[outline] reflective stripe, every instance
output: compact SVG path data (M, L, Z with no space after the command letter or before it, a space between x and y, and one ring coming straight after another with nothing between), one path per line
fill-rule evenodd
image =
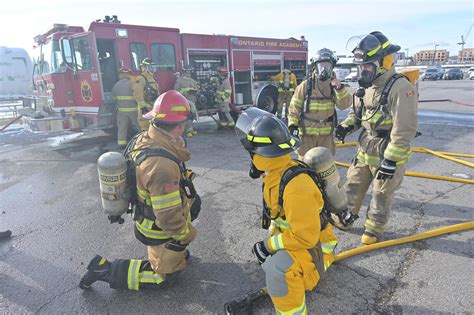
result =
M390 42L387 40L384 44L383 42L382 48L385 49L389 44L390 46Z
M98 265L100 266L101 265L105 264L105 262L107 262L106 258L101 258L101 260L100 260Z
M286 312L285 312L278 310L275 306L276 313L279 315L306 315L307 313L305 301L305 296L303 292L303 303L299 306L298 307Z
M282 240L283 235L281 234L277 234L279 235L275 235L271 237L270 238L270 247L275 251L282 249L284 249L283 238Z
M371 56L375 54L380 50L381 46L382 45L378 45L376 48L368 52L367 51L367 56Z
M127 141L125 140L119 140L117 141L118 145L126 145L127 143Z
M287 149L292 147L291 146L285 143L281 144L278 145L278 146L283 149Z
M294 105L298 107L302 107L300 106L303 105L303 100L298 99L296 98L292 98L290 104L290 105Z
M329 110L333 110L334 108L334 103L332 102L310 102L309 106L309 110L316 111Z
M334 250L338 243L335 239L334 241L330 241L326 243L321 243L322 250L324 254L329 254L333 253Z
M308 135L330 135L331 133L332 127L320 127L322 128L314 127L306 127L305 130L305 134Z
M139 107L142 108L146 107L149 105L144 101L139 101L138 104Z
M127 108L118 107L118 111L121 112L137 112L138 110L138 108L137 107L133 107Z
M172 237L167 232L163 231L153 230L152 227L154 222L145 218L140 225L139 221L136 221L135 225L138 231L143 235L148 238L153 239L168 239Z
M173 111L178 112L188 111L189 109L189 107L183 106L174 106L169 110Z
M173 238L177 240L181 240L183 239L189 234L190 230L189 226L189 222L186 222L186 226L183 229L179 234L173 236Z
M133 100L136 99L132 96L115 96L115 99L120 100Z
M150 197L152 203L153 209L158 210L174 206L180 205L182 201L181 198L179 190L176 191L168 194L157 196L151 196L151 199Z
M141 264L141 260L137 260L131 259L129 264L128 275L127 279L128 289L133 290L139 290L139 286L138 277L139 271Z
M144 271L141 273L139 273L139 282L142 283L148 283L159 284L163 282L164 280L160 274L152 271Z
M382 113L378 112L374 114L370 111L368 111L364 113L363 118L364 119L371 117L369 121L368 122L372 124L376 124L377 122L383 115ZM380 125L388 125L393 123L391 116L387 115L389 116L385 116L383 121L382 121ZM374 115L373 116L373 117L370 116Z
M276 226L282 230L282 229L286 229L290 228L290 224L286 221L281 218L277 218L277 219L272 222L276 225Z
M357 159L361 162L367 165L376 167L380 166L380 156L372 156L366 153L361 150L359 150L357 154ZM396 164L399 165L406 164L411 156L411 152L408 152L407 154L403 156L401 160L396 161ZM388 157L391 154L387 153L386 153Z
M336 99L340 100L341 99L347 96L348 94L349 96L349 90L348 92L347 88L343 88L342 90L338 91L336 91Z
M268 137L258 137L250 135L247 135L247 139L252 142L259 143L272 143L271 139Z

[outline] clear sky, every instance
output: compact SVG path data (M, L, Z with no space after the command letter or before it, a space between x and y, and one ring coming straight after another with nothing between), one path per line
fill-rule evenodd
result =
M212 34L225 34L284 38L305 36L309 42L310 56L319 48L325 47L335 50L339 54L347 54L346 43L350 37L368 33L374 30L382 31L392 42L409 49L409 55L423 49L434 49L434 45L438 44L438 49L447 49L455 56L459 48L457 44L474 21L474 0L399 0L393 1L373 0L369 1L333 0L317 1L301 0L209 1L109 0L3 0L0 15L0 45L14 47L23 47L30 51L34 36L45 31L55 23L63 23L82 26L87 29L90 22L108 15L118 15L122 23L172 27L178 27L182 32ZM474 47L474 31L473 29L464 47Z

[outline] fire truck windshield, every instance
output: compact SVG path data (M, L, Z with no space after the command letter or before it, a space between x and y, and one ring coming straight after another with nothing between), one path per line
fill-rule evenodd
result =
M35 65L35 75L43 74L56 73L62 73L66 71L66 67L64 62L63 62L58 40L52 40L47 43L39 46L33 52L33 61Z

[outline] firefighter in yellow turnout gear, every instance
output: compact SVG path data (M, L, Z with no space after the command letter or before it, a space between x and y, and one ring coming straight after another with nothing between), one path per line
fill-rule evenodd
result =
M278 90L277 111L276 113L279 118L282 118L282 112L284 103L286 106L287 113L289 105L297 84L296 76L288 69L284 69L284 71L277 75L271 77L271 80L276 81L279 83Z
M250 153L252 162L250 176L256 178L263 174L264 189L263 189L265 213L262 226L266 228L270 227L272 236L255 244L252 251L265 272L266 284L271 299L278 314L306 314L305 291L314 288L326 270L333 262L333 252L338 242L329 223L321 221L320 212L323 206L322 194L312 179L306 174L297 175L287 183L283 193L283 206L279 206L279 189L282 176L292 167L298 164L292 160L290 154L302 143L299 139L291 136L286 126L276 117L256 108L252 108L245 111L239 118L236 125L236 132L246 150Z
M140 66L140 70L141 74L135 78L133 86L133 95L137 103L139 109L138 114L138 120L142 130L148 130L149 125L149 121L143 118L143 114L151 110L155 101L161 92L160 88L157 82L156 82L152 67L153 63L151 58L147 57L142 62Z
M130 69L122 67L119 71L119 81L112 87L112 94L117 103L117 130L118 128L117 141L118 145L125 147L128 141L127 137L129 128L131 126L135 134L141 130L137 119L138 111L137 104L133 95L131 84L131 77L132 73Z
M333 132L337 123L337 118L335 106L342 110L348 108L351 104L352 98L347 87L335 78L335 74L332 70L338 59L333 52L326 48L317 51L317 55L311 60L312 68L312 72L309 78L298 85L291 101L289 108L288 126L292 135L301 137L303 142L301 146L297 151L300 161L305 153L314 147L322 146L328 148L335 156L335 144L333 136Z
M197 131L193 130L193 120L197 118L196 99L196 95L198 91L199 87L197 82L191 77L191 73L192 69L190 66L184 66L182 74L176 72L176 81L173 89L179 92L188 100L191 110L191 119L187 120L185 134L188 138L192 138L193 135L197 135Z
M200 200L192 185L190 176L191 172L185 168L184 162L190 159L190 152L185 148L182 136L189 113L189 105L186 99L176 91L172 90L162 94L155 103L154 108L144 116L151 121L148 131L140 134L130 142L130 152L136 167L136 184L138 199L138 208L135 213L135 235L137 239L147 246L148 260L129 260L121 259L111 262L98 255L92 259L87 268L88 270L81 280L80 285L81 289L88 289L96 281L108 282L111 288L127 288L131 290L137 290L162 284L171 276L185 267L189 253L185 248L196 238L196 230L191 221L196 218L200 210ZM152 154L157 151L167 155Z
M220 67L218 70L218 84L216 92L215 101L217 105L219 117L219 124L222 126L234 127L235 125L234 121L230 113L230 98L232 91L230 83L228 76L228 71L226 67Z
M381 32L373 32L363 38L354 50L354 62L358 64L360 69L359 88L353 109L345 120L337 127L336 136L343 141L346 134L351 133L363 127L359 137L357 153L347 173L346 189L349 208L354 214L358 214L368 188L372 184L372 197L365 221L365 230L360 241L365 244L371 244L377 242L384 233L392 206L395 192L400 186L404 176L406 165L411 154L410 143L416 134L417 124L417 111L418 97L413 85L402 75L395 72L392 54L399 50L400 46L391 44Z

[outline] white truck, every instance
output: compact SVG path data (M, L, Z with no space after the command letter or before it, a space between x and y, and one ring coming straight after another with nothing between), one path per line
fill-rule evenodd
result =
M0 101L18 101L31 97L32 93L31 87L32 83L32 72L33 72L31 59L25 49L21 48L12 48L4 46L0 46Z

